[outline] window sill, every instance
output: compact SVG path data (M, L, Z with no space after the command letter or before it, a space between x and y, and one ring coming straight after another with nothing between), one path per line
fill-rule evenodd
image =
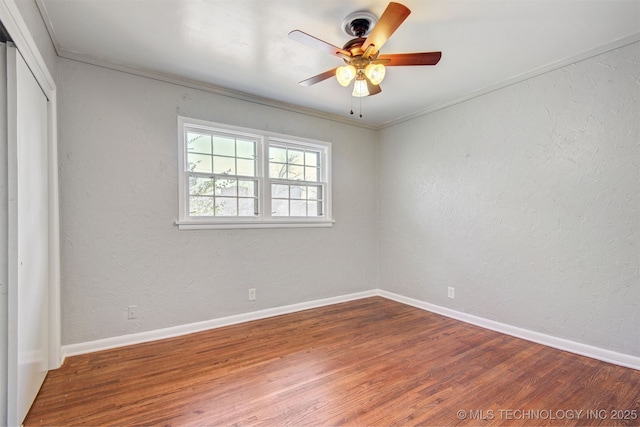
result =
M174 224L181 230L196 230L219 229L258 229L281 228L328 228L332 227L335 221L331 220L308 221L301 221L289 220L287 221L263 221L259 222L255 221L250 222L232 221L209 222L201 221L176 221Z

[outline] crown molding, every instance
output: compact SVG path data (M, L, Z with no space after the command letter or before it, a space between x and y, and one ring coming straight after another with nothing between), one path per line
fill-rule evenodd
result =
M203 91L231 98L305 115L372 130L380 129L378 125L360 120L355 120L341 116L313 109L258 96L198 81L175 75L130 66L105 60L59 48L58 55L62 58L138 76L180 86Z
M516 84L524 81L559 69L588 59L607 52L615 50L640 41L640 32L613 41L546 65L533 70L513 77L496 84L490 85L469 94L435 106L426 108L379 125L377 129L383 129L447 108L484 95Z

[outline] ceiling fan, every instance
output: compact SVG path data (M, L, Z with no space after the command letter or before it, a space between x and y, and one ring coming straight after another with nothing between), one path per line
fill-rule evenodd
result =
M385 66L399 66L436 65L441 58L442 52L403 53L397 54L380 54L380 49L404 21L412 11L400 3L390 2L378 21L373 13L365 12L356 12L348 16L343 22L343 29L347 34L355 37L347 42L342 48L333 45L299 30L291 31L288 36L291 39L343 59L346 65L334 68L312 77L298 83L304 86L310 86L335 76L341 85L347 87L354 81L352 96L357 97L363 97L377 94L381 92L380 84L385 75Z

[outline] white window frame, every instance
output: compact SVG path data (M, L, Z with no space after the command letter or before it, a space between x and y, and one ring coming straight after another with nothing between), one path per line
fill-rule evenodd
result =
M178 200L179 208L178 219L175 223L179 230L259 228L331 227L333 224L331 202L331 143L235 126L178 116ZM187 129L200 129L206 131L224 133L249 138L256 141L256 179L258 183L258 215L254 217L193 217L189 215L189 173L185 141ZM271 144L296 148L310 149L320 152L321 158L320 179L317 183L323 186L323 216L311 217L289 216L271 216L271 180L269 176L269 148Z

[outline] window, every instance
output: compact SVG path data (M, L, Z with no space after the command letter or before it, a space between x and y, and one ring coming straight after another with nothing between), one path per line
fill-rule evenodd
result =
M271 214L276 217L323 217L323 185L320 180L321 174L321 153L317 149L292 146L274 140L269 146L269 175L271 182Z
M181 229L225 228L308 227L322 227L331 226L330 173L331 147L329 143L252 130L179 117L179 219L176 223Z
M200 129L187 129L185 138L188 175L188 194L189 216L196 217L251 217L258 214L258 182L256 172L256 151L257 141L251 137L211 132Z

